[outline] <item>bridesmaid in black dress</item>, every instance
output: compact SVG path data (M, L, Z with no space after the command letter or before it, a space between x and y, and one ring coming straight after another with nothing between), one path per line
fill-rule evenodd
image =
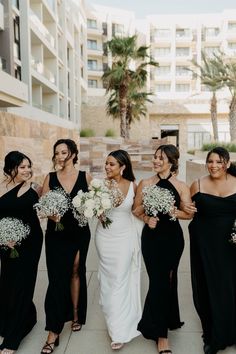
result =
M192 198L195 203L197 210L194 217L189 226L190 238L191 271L193 295L194 304L201 321L203 331L204 353L209 354L215 354L220 350L224 349L228 346L236 345L236 244L231 244L229 241L232 231L232 227L236 218L236 167L230 163L228 151L221 147L217 147L208 153L206 160L206 164L209 174L194 182L191 187ZM190 211L192 206L186 207L186 211Z
M42 353L52 353L54 349L59 343L59 335L63 329L64 323L70 320L72 321L71 327L72 331L79 331L86 320L87 302L86 265L86 260L90 239L90 233L89 226L80 227L70 208L61 219L64 229L61 231L55 231L55 222L59 221L57 216L53 216L49 218L45 237L46 259L49 283L45 299L46 327L45 329L49 331L47 340L41 352ZM49 173L45 179L43 187L43 194L58 187L63 188L71 199L76 196L78 190L88 191L88 184L91 180L91 176L82 171L79 171L74 167L78 160L78 150L74 141L70 139L60 139L54 144L53 151L53 162L57 172Z
M189 219L192 215L180 210L180 202L191 202L190 191L186 184L180 181L175 177L178 170L179 151L173 144L162 145L156 151L153 159L154 171L157 173L153 177L143 180L139 184L134 205L134 211L135 215L140 217L146 224L143 229L142 238L142 252L149 279L149 289L146 298L142 317L138 325L138 330L142 333L145 338L156 341L159 353L171 353L170 347L168 341L168 329L175 329L179 328L184 324L180 320L177 287L177 272L179 263L184 247L184 241L182 229L177 219ZM150 185L155 185L170 190L173 194L175 198L175 208L173 208L173 214L177 220L170 220L170 215L159 214L157 218L150 216L144 214L142 204L142 192L143 188Z
M4 172L5 178L0 185L0 218L8 217L17 218L30 226L30 234L23 240L21 244L15 247L19 254L19 258L10 258L10 249L0 249L1 268L0 283L0 336L4 337L2 344L0 346L0 354L6 353L11 354L18 349L22 339L29 333L36 323L36 309L32 299L34 293L38 264L42 245L43 235L38 218L33 206L38 200L38 194L41 188L29 181L32 175L32 162L27 156L20 152L16 151L12 151L5 156ZM15 244L11 243L11 247Z

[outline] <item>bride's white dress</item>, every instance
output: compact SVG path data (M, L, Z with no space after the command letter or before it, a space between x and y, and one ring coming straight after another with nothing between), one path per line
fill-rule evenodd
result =
M127 195L121 205L113 209L109 216L112 222L108 228L104 229L100 223L98 224L95 237L95 242L100 262L99 263L98 277L100 285L100 302L105 318L109 334L113 342L117 342L126 343L141 333L137 329L137 325L141 317L140 288L140 238L141 226L131 212L134 196L133 182L131 181Z

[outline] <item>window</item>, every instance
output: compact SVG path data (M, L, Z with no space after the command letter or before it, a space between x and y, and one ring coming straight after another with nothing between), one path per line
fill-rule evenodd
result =
M229 22L228 25L228 30L231 31L236 32L236 22Z
M87 42L88 49L97 50L97 40L92 40L88 39Z
M191 76L191 73L186 66L176 66L176 75L181 76Z
M177 47L176 50L176 55L177 57L188 56L190 55L190 48L188 47Z
M157 85L156 86L156 92L169 92L171 87L171 85L169 84L159 84Z
M159 47L161 48L157 48L155 51L155 56L159 56L163 57L164 56L168 56L170 53L170 47Z
M114 36L118 34L119 36L119 34L122 35L124 34L124 25L122 24L114 24L113 22L112 27L112 35Z
M103 35L107 35L107 23L105 22L102 23Z
M97 60L90 60L89 58L88 63L88 70L98 70L98 67Z
M214 28L206 28L205 31L206 36L214 37L219 35L220 31L221 30L217 27L212 27Z
M191 29L176 29L176 38L178 38L189 37L191 33L190 30Z
M97 88L98 87L98 83L97 80L92 79L88 79L88 87L91 88Z
M13 21L14 31L14 57L20 60L21 59L20 46L20 21L19 16L16 16Z
M15 65L14 69L15 73L15 77L16 79L21 80L21 67L17 65Z
M204 51L207 56L211 56L215 53L219 52L220 48L217 46L213 46L209 47L205 47L204 50Z
M97 29L97 21L94 19L87 19L87 27L93 29Z
M190 90L190 84L176 84L176 92L189 92Z
M71 104L69 100L68 103L68 117L70 121L71 115Z
M163 38L170 37L171 32L170 29L154 29L153 31L153 35L156 37Z
M156 68L156 74L159 75L165 75L163 76L170 74L170 66L160 66Z

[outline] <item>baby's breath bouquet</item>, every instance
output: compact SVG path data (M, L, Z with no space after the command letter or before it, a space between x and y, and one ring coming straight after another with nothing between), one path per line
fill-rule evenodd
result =
M36 209L39 216L42 217L56 216L61 217L69 210L70 206L70 199L67 193L61 188L56 188L52 190L51 190L41 197L40 198L38 202L34 206L35 210ZM55 231L62 231L64 228L63 224L59 221L56 224Z
M177 218L173 215L174 205L175 201L174 196L168 189L160 187L155 185L150 185L152 186L148 186L144 187L142 192L143 194L143 205L145 212L147 215L156 217L160 213L165 214L169 214L171 220L175 220Z
M90 218L94 217L98 218L101 222L103 227L107 229L112 222L108 215L111 209L119 205L123 200L123 196L120 190L118 189L115 181L102 180L98 179L93 179L90 183L88 192L84 192L80 190L77 195L73 198L72 203L74 207L74 216L78 221L80 226L85 226Z
M230 234L231 238L229 240L231 243L236 244L236 220L234 220L234 223L233 223L231 235Z
M30 232L30 227L22 222L21 220L16 218L10 217L5 217L0 220L0 246L1 246L5 249L9 248L9 243L14 243L14 246L19 245L20 245L22 240L26 238ZM17 250L13 247L11 250L10 254L10 258L15 258L19 257L19 254Z

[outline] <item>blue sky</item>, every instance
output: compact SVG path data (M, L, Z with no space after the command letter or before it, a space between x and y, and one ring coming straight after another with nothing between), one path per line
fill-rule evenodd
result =
M108 6L122 8L127 10L131 10L135 12L137 18L142 18L147 15L154 14L166 14L170 13L174 14L179 13L206 13L211 12L213 13L220 12L224 9L229 8L236 8L236 0L100 0L96 1L92 0L86 0L90 3L98 4Z

